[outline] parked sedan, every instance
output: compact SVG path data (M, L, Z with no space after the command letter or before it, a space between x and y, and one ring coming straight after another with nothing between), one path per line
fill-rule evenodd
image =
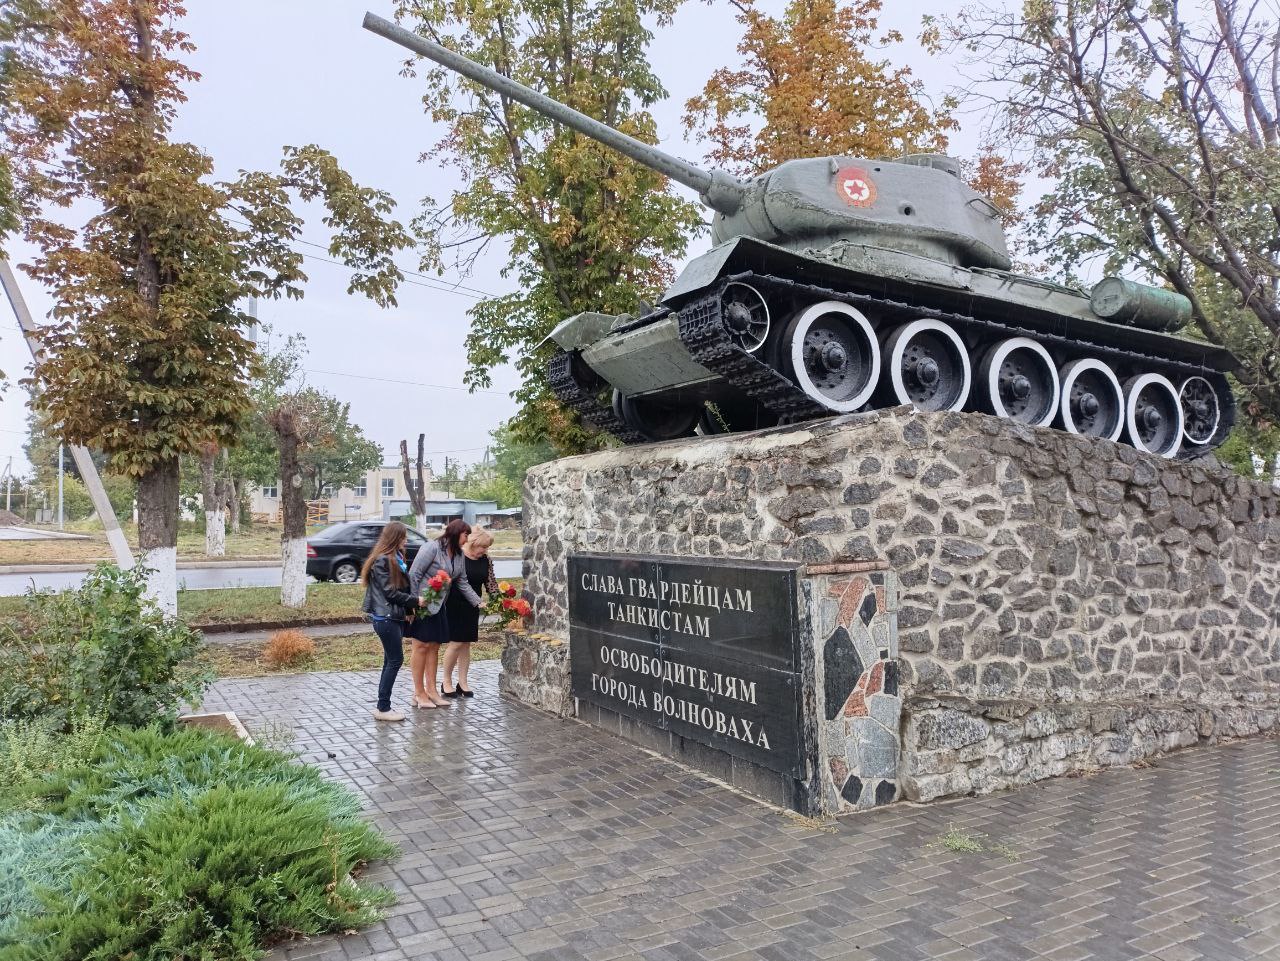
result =
M385 525L384 521L351 521L334 524L307 538L307 574L319 581L329 580L348 584L357 582L366 557L380 536ZM407 559L410 564L427 539L410 527L406 549Z

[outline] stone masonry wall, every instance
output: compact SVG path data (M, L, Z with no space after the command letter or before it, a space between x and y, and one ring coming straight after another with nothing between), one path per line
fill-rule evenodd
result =
M575 550L792 560L812 565L884 561L899 578L899 681L903 707L898 778L900 795L920 799L1005 787L1043 777L1127 761L1204 739L1275 729L1280 701L1280 505L1270 486L1246 481L1215 466L1162 461L1128 447L972 414L922 414L897 409L739 435L685 440L564 459L530 471L525 496L526 591L535 602L536 629L567 639L565 556Z

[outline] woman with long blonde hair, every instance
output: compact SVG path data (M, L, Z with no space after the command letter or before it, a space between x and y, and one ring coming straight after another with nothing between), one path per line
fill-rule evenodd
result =
M373 715L376 720L389 722L405 720L404 712L391 710L391 691L404 659L403 641L408 615L422 606L423 599L410 591L409 568L406 561L407 528L402 522L392 521L385 525L381 535L366 559L362 571L361 579L366 589L363 610L371 622L383 648L384 659L378 687L377 704Z
M481 610L460 592L450 593L446 604L450 641L443 658L443 680L441 691L445 698L472 697L474 693L468 685L468 674L471 657L471 644L478 640L478 629ZM486 589L491 596L499 593L492 562L487 553L493 542L493 536L484 528L474 528L461 548L464 561L464 579L476 596ZM456 683L454 679L455 667L457 672Z

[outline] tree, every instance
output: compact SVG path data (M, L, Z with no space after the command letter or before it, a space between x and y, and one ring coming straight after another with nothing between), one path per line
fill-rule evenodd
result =
M790 0L780 18L761 13L754 0L731 0L744 33L738 47L742 63L714 71L701 93L687 101L683 124L699 142L708 142L707 162L742 177L756 176L789 160L818 156L892 157L912 153L946 151L949 133L958 130L955 99L945 96L937 107L929 104L924 86L909 69L871 55L869 51L904 39L897 31L878 32L882 0ZM1017 205L1024 168L984 144L977 156L962 163L968 183L991 198L1009 228L1021 221ZM936 50L940 41L935 28L921 36L926 54Z
M226 552L226 542L225 511L228 498L228 479L225 462L225 450L212 443L207 443L201 450L199 455L202 501L205 518L205 556L223 556Z
M306 498L317 496L327 486L349 486L381 462L381 449L365 437L359 427L349 421L349 405L320 390L304 387L284 395L267 416L267 422L275 434L278 452L283 524L282 537L282 605L290 607L302 607L306 597Z
M417 444L416 473L416 484L410 473L410 465L407 440L402 439L400 443L401 463L406 489L409 495L418 530L424 530L426 526L426 501L429 495L424 468L424 456L425 434L420 433Z
M237 444L229 451L228 466L229 481L227 487L232 533L238 533L240 516L248 488L251 484L259 487L275 484L280 477L280 462L277 435L268 422L268 415L282 405L287 395L299 389L302 379L302 360L305 354L305 338L298 334L290 335L279 343L273 342L271 326L262 325L258 340L255 373L250 389L252 405L237 433Z
M306 506L303 491L303 477L299 462L300 435L297 410L291 397L268 415L268 420L278 439L283 523L282 538L282 607L303 608L306 598Z
M53 323L43 328L39 404L51 428L67 440L104 451L115 470L137 479L143 563L154 570L150 588L167 610L175 609L179 458L209 444L230 445L250 405L249 379L254 349L243 333L252 320L240 306L253 297L302 296L302 255L289 245L302 228L292 202L323 201L334 233L329 252L355 267L349 287L386 306L402 276L390 257L411 243L403 227L388 218L394 204L386 194L357 185L330 154L316 146L287 147L278 172L241 172L234 181L214 180L212 160L195 146L168 138L185 86L199 78L179 59L194 47L178 25L183 12L178 0L11 0L0 13L0 43L6 44L0 151L9 161L24 237L39 253L25 270L54 294ZM73 227L60 218L72 207L90 212L86 223Z
M559 407L547 388L545 373L554 345L543 341L555 324L583 310L623 313L654 299L673 277L671 261L682 256L702 217L698 208L673 194L666 178L502 96L437 68L427 71L425 102L432 118L447 125L447 133L426 156L459 168L466 185L442 205L428 199L416 224L429 241L424 268L466 270L493 238L508 237L511 246L504 274L518 280L516 293L484 299L471 309L465 382L473 388L489 386L492 368L513 360L524 381L515 395L521 406L512 428L527 439L550 437L563 454L594 448L604 441ZM420 33L646 142L656 142L655 123L646 108L666 95L645 54L650 35L645 17L666 25L680 0L568 0L553 4L532 0L486 5L457 0L401 0L397 10Z
M470 499L496 501L501 509L521 504L525 475L530 467L553 459L558 455L553 445L545 439L535 442L522 441L508 424L491 431L493 444L489 450L487 459L469 469L461 482L460 495Z
M700 94L687 101L684 124L699 142L709 142L708 161L731 173L752 177L791 159L829 154L880 157L917 152L942 152L947 146L947 132L957 129L950 99L934 109L925 102L923 86L907 66L895 67L868 54L875 46L903 41L895 30L877 36L881 0L790 0L781 18L761 13L754 0L730 0L745 33L737 48L742 57L741 65L716 69Z
M1249 395L1243 407L1260 428L1280 420L1280 131L1280 88L1275 79L1280 56L1280 34L1272 6L1231 0L1207 0L1184 19L1179 0L1033 0L1018 13L979 9L946 21L947 34L966 49L992 86L987 96L1001 109L1010 142L1028 149L1042 176L1056 182L1035 208L1034 242L1044 257L1066 274L1097 265L1109 272L1134 272L1189 297L1198 334L1229 349L1240 359L1239 382Z
M382 458L381 448L365 436L361 428L349 420L350 404L322 390L307 387L291 395L290 401L296 413L299 433L299 468L304 479L304 497L321 498L325 490L352 486L363 478L367 472L380 466Z

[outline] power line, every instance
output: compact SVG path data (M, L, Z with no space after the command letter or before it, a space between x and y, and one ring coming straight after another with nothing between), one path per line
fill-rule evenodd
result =
M382 382L393 384L433 389L487 394L505 397L509 396L506 392L489 389L477 389L473 391L469 388L462 386L433 384L375 376L336 371L316 369L304 369L306 373L339 376L358 379Z
M498 296L489 292L459 283L451 284L396 264L397 269L405 276L419 278L417 282L405 279L407 283L413 283L433 289L466 295L477 299ZM288 243L306 246L327 252L330 251L328 246L300 238L291 238ZM302 256L341 267L348 268L342 262L299 251ZM228 222L252 228L251 224L232 218L227 218Z

